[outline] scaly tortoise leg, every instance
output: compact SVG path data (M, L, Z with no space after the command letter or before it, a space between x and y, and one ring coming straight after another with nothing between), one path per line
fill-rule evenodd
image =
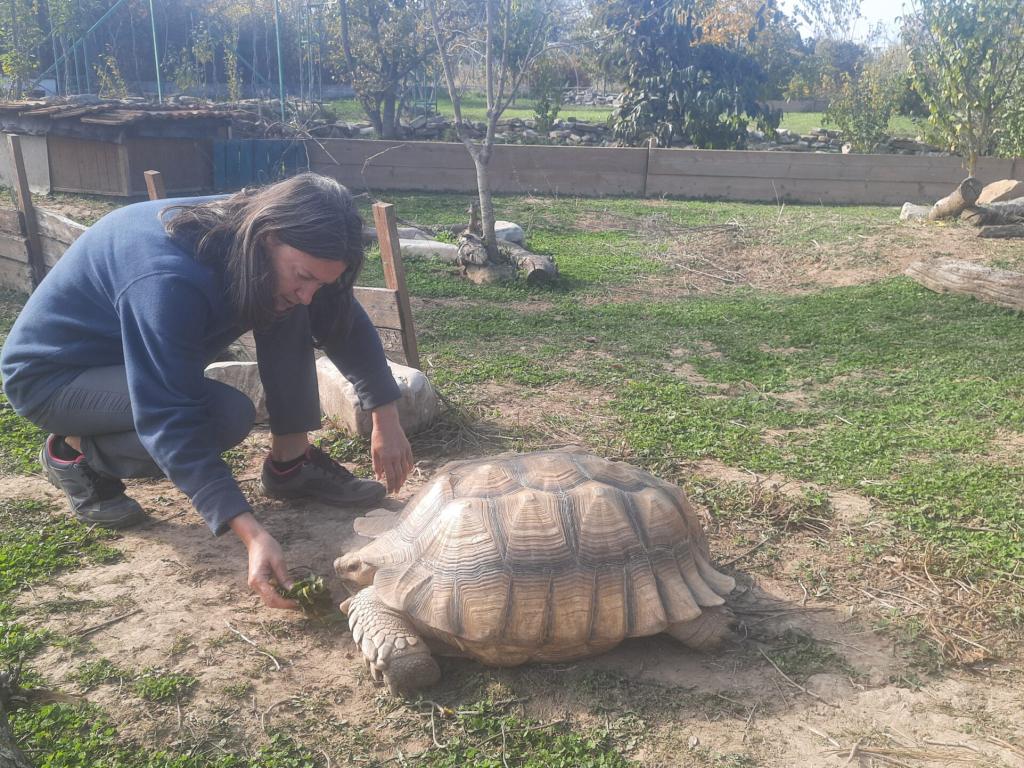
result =
M392 694L411 693L434 684L440 679L440 669L427 646L406 619L377 598L373 586L368 586L341 605L341 610L346 613L353 639L365 657L371 674L376 681L383 678Z

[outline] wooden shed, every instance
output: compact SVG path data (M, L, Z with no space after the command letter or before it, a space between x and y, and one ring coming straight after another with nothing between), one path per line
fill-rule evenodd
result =
M88 193L125 197L144 196L146 192L144 170L160 170L170 195L207 192L213 189L213 144L215 140L228 138L232 112L209 107L184 107L113 101L82 104L21 101L0 103L0 129L26 137L28 173L32 191ZM0 183L10 184L0 170Z

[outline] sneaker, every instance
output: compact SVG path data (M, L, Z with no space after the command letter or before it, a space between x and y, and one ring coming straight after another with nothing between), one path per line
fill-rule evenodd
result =
M268 456L264 462L262 472L262 486L265 496L281 499L293 499L306 498L346 506L358 506L379 502L386 494L386 488L379 482L357 478L348 470L318 448L311 446L307 449L303 462L283 471L276 469Z
M40 452L40 462L50 483L64 492L76 518L85 524L108 528L126 528L146 520L146 515L139 504L124 493L126 487L119 479L100 474L88 465L83 454L72 460L61 459L56 455L55 446L58 437L50 434Z

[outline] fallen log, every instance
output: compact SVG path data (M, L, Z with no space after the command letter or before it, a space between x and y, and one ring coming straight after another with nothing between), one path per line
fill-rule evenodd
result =
M915 261L907 267L904 273L926 288L939 293L949 293L972 296L978 300L1015 310L1024 311L1024 274L989 267L953 258Z
M1000 225L993 225L981 227L978 233L978 237L989 238L1024 238L1024 224L1004 224Z
M969 176L962 181L954 191L934 204L928 215L929 220L933 221L958 216L962 213L964 209L973 206L976 202L983 189L981 182L973 176Z
M558 270L554 260L549 256L533 253L515 243L502 241L498 244L500 250L504 252L509 260L515 265L520 272L524 273L527 283L533 285L547 283L558 277Z
M1024 200L1017 199L1010 201L998 202L980 206L973 206L965 209L961 215L961 220L976 226L1011 224L1024 222Z

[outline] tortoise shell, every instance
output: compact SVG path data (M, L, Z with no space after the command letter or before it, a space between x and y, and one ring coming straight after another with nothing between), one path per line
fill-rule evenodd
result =
M379 598L429 633L483 658L492 656L517 663L527 659L569 659L611 648L625 638L659 633L671 625L699 619L703 608L720 606L736 582L712 568L700 522L680 489L641 470L570 448L451 463L409 503L395 527L360 552L362 561L376 568L373 584ZM479 650L488 646L500 649L494 655Z

